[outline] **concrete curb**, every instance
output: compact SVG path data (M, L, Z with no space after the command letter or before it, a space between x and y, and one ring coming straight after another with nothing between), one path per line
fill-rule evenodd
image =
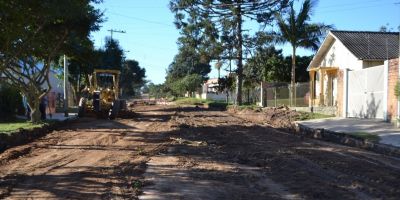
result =
M69 123L78 119L77 117L72 117L74 118L69 118L62 121L58 121L53 124L44 126L39 128L35 128L31 130L27 130L21 129L19 131L9 134L0 133L0 153L1 153L10 148L13 147L26 144L44 136L51 132L60 128L64 126Z
M295 123L295 133L306 137L341 144L348 146L355 147L372 151L378 153L391 156L400 157L400 148L390 145L372 142L361 138L344 133L331 131L326 129L315 129L302 125L298 123Z

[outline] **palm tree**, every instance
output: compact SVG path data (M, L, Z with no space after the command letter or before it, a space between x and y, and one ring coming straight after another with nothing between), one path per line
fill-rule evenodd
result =
M333 27L331 25L327 25L320 23L310 23L310 18L312 14L312 10L315 5L318 1L308 0L304 0L301 8L298 14L296 12L293 6L293 2L290 3L289 12L283 16L281 13L276 13L275 15L279 29L279 32L275 34L275 38L278 43L290 43L292 47L292 59L290 103L293 105L293 99L295 96L295 79L296 53L296 49L299 47L307 48L317 50L320 44L320 39L325 33L329 29Z
M215 69L219 70L218 71L218 82L220 78L220 71L222 66L222 62L221 61L217 61L217 63L215 65Z

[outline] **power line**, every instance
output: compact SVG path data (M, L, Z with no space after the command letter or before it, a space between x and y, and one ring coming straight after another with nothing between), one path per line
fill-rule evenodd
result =
M136 20L145 22L155 24L171 27L176 27L170 24L166 24L161 22L149 20L141 18L130 16L120 14L112 12L107 12L113 15L119 16L127 18Z
M349 3L337 4L333 4L325 6L319 7L319 9L331 8L336 7L342 7L347 6L358 5L362 4L360 5L365 5L367 3L377 2L381 2L381 0L371 0L369 1L365 1L355 2Z

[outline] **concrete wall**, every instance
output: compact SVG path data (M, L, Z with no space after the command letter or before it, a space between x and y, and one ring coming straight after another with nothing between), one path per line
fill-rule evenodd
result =
M338 108L330 106L326 106L324 107L314 107L312 108L314 113L318 113L328 115L335 115L336 117L337 109ZM290 107L290 109L303 112L311 112L311 107Z
M393 59L389 61L388 78L388 99L387 104L388 116L388 120L392 121L396 120L398 105L394 90L399 77L398 78L399 68L399 59Z
M226 94L224 93L202 93L201 95L197 94L196 93L196 98L206 99L207 100L224 101L226 100Z

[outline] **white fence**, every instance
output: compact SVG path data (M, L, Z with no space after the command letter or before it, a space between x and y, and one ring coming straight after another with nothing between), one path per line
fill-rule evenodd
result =
M349 71L348 76L348 117L371 118L384 118L384 77L384 65L380 66L374 67L353 71Z

